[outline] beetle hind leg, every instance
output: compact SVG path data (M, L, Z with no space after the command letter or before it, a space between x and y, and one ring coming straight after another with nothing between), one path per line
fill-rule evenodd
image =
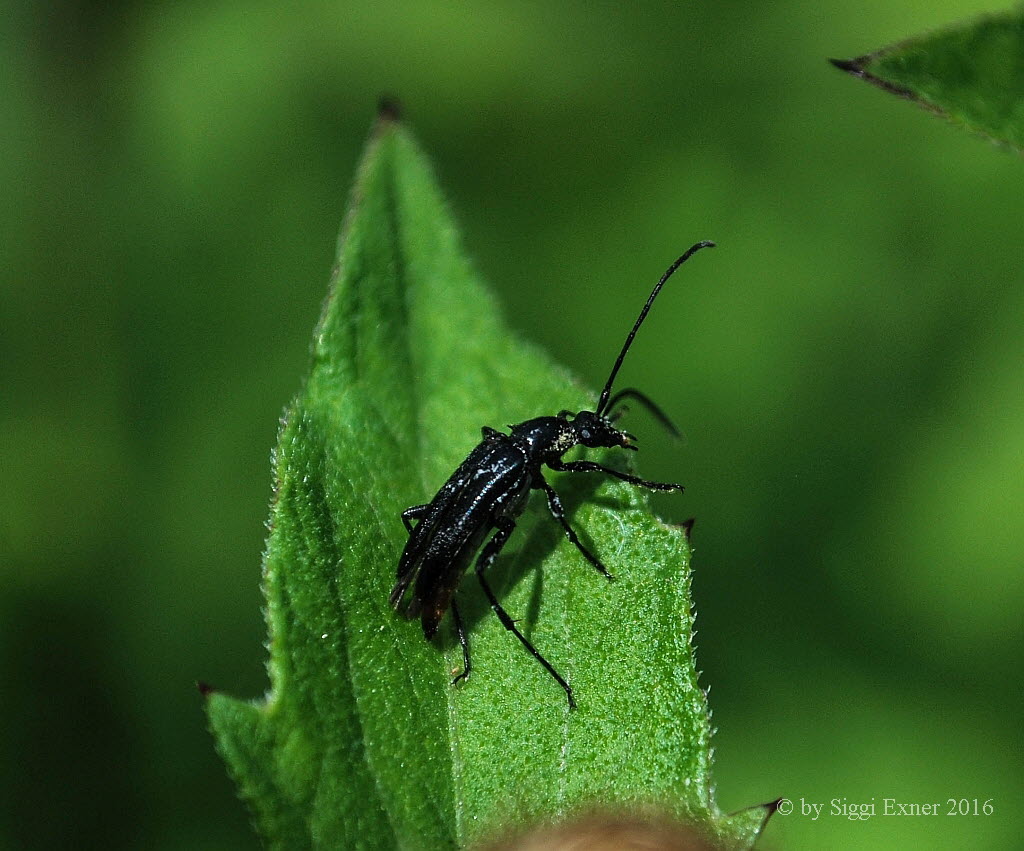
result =
M456 601L452 598L451 605L451 609L453 620L462 651L463 659L463 670L451 681L453 686L464 680L468 679L471 671L471 666L469 650L468 639L464 626Z
M560 685L566 693L570 710L575 709L576 705L571 688L563 678L519 630L513 620L499 603L484 574L486 570L492 563L505 544L515 528L515 522L509 518L505 517L497 520L498 530L482 550L477 560L475 570L479 582L495 614L506 629L513 633L520 642Z

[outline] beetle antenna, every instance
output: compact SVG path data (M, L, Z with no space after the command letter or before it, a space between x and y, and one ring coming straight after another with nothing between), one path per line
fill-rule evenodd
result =
M709 247L714 247L716 243L709 241L702 241L692 246L669 267L656 284L640 313L617 358L600 396L595 413L600 416L609 408L609 399L613 383L638 330L645 319L655 299L666 282L681 265L699 250Z

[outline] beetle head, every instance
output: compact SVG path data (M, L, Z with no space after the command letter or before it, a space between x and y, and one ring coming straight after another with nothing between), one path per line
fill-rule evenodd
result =
M617 429L613 424L612 419L587 410L583 410L577 413L570 422L579 442L588 447L621 447L634 450L638 448L631 442L636 438L627 432Z

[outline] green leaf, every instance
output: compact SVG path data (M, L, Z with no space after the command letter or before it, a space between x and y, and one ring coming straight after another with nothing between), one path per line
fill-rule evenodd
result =
M1024 9L1019 9L912 39L852 60L832 60L837 67L893 93L903 96L976 132L1024 151Z
M552 820L597 805L608 809L647 804L695 823L731 844L750 845L766 816L763 807L722 818L711 796L708 708L693 662L688 536L652 516L644 493L598 476L553 477L574 524L611 566L619 581L608 583L569 545L540 502L534 502L493 569L494 587L523 630L572 683L580 708L570 713L563 691L492 615L473 581L459 593L473 652L473 675L457 688L450 683L462 660L447 619L434 643L425 642L419 624L401 619L387 602L406 535L399 512L429 498L477 442L483 425L500 426L571 407L591 407L595 399L543 354L509 334L460 249L454 226L424 157L403 127L385 116L374 131L358 174L331 288L315 337L311 373L283 421L276 453L276 489L264 569L271 689L266 699L249 704L214 692L207 703L216 742L267 843L274 848L458 848L526 820Z

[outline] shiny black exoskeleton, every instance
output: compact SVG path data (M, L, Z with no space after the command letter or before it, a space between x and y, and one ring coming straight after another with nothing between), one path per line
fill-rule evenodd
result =
M463 652L464 668L452 683L467 678L471 669L468 641L454 596L463 575L479 549L474 571L495 614L564 689L571 709L576 706L571 687L520 631L498 601L484 574L515 530L515 518L523 511L531 488L544 491L551 514L562 527L567 538L602 575L612 577L600 560L583 545L565 517L560 497L543 476L542 467L565 472L601 472L641 487L661 491L682 490L682 485L649 481L590 461L562 461L562 456L575 446L636 449L634 436L613 425L625 409L615 407L627 397L644 404L672 433L677 433L669 420L646 395L630 387L611 395L612 384L637 332L666 280L695 252L714 243L701 242L693 246L671 265L655 286L620 351L594 411L562 411L556 416L539 417L512 426L508 434L484 426L482 439L436 494L431 502L409 508L401 516L410 536L400 559L390 603L397 608L409 597L401 611L409 619L420 617L425 637L432 639L445 612L450 608Z

